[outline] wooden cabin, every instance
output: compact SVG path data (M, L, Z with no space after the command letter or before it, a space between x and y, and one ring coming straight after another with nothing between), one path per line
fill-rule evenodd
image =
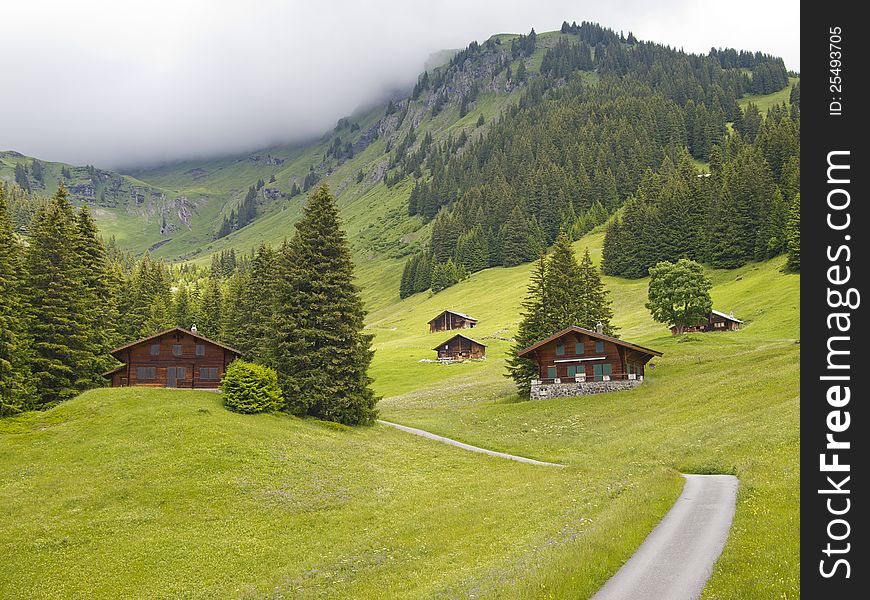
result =
M451 330L472 328L476 326L478 320L466 314L449 310L445 310L434 318L428 322L430 333Z
M438 361L454 361L485 358L486 345L461 334L456 334L441 344L432 349L437 352Z
M697 325L683 328L683 333L718 331L737 331L744 322L735 318L733 313L727 314L716 310L712 310L707 317L707 320ZM678 328L675 326L670 328L673 336L678 334Z
M601 333L576 326L571 326L520 351L517 356L534 360L538 364L540 381L544 383L553 383L626 380L642 380L645 366L653 357L662 356L661 352L642 347Z
M240 351L199 335L195 329L187 330L180 327L174 327L115 349L110 353L124 364L102 375L110 380L111 387L139 386L177 388L217 388L228 364L242 355Z

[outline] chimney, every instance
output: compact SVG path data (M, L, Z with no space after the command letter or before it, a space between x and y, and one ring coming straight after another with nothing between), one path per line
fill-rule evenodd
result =
M195 324L193 324L190 329L191 333L196 334L197 332L197 328Z
M602 323L597 321L595 329L598 334L603 334L604 327Z

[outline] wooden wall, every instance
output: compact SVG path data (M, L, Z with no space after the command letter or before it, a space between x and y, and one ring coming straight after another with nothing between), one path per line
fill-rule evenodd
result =
M444 331L458 329L473 328L476 323L453 313L447 312L429 323L430 328L430 332Z
M539 372L539 378L544 379L552 378L548 373L548 367L556 367L556 377L563 378L574 377L568 375L568 367L582 365L587 379L592 381L594 374L594 364L611 364L611 377L624 379L630 371L643 377L645 363L649 360L649 356L627 348L609 341L604 341L604 352L596 352L596 341L602 341L587 335L571 332L561 338L554 340L535 350L535 358L538 362ZM576 358L590 358L604 356L604 360L591 360L567 363L555 361ZM559 343L564 343L565 351L563 355L556 355L556 348ZM585 351L581 354L576 353L575 343L582 343Z
M218 386L228 364L236 358L235 354L219 346L178 331L168 333L158 338L153 338L128 348L115 356L126 363L126 369L112 375L112 386L126 385L156 387L168 387L169 368L185 368L184 376L178 378L175 387L182 388L214 388ZM142 380L138 378L137 367L155 367L155 378ZM217 376L215 379L202 379L200 368L215 368ZM152 344L159 344L159 353L156 357L150 354ZM196 356L196 344L202 344L205 352L203 356ZM175 344L181 344L181 356L175 356L172 349Z
M450 340L447 343L440 346L437 351L439 359L450 359L454 360L473 359L483 358L485 355L485 346L474 341L458 337ZM443 348L446 344L447 348Z

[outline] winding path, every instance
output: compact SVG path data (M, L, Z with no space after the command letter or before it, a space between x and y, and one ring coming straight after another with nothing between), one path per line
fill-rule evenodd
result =
M431 440L437 441L471 451L508 459L520 462L542 466L549 466L562 467L567 466L562 464L540 461L533 459L486 449L474 446L422 430L382 420L378 420L379 423L393 427L412 434L421 436Z
M694 600L699 598L727 539L735 510L738 479L730 475L683 475L686 479L682 493L671 509L622 568L594 595L592 600Z
M738 479L731 475L707 475L683 474L686 480L681 494L670 510L618 572L593 596L591 600L695 600L699 598L727 539L735 511ZM380 420L378 422L406 432L467 450L535 465L565 467L561 464L547 462L481 448L418 429Z

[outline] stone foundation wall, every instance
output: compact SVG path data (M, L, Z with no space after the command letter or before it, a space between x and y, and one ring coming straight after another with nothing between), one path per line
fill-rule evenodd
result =
M626 390L631 389L641 384L642 380L630 380L592 381L583 382L541 383L532 382L530 399L543 399L580 396Z

